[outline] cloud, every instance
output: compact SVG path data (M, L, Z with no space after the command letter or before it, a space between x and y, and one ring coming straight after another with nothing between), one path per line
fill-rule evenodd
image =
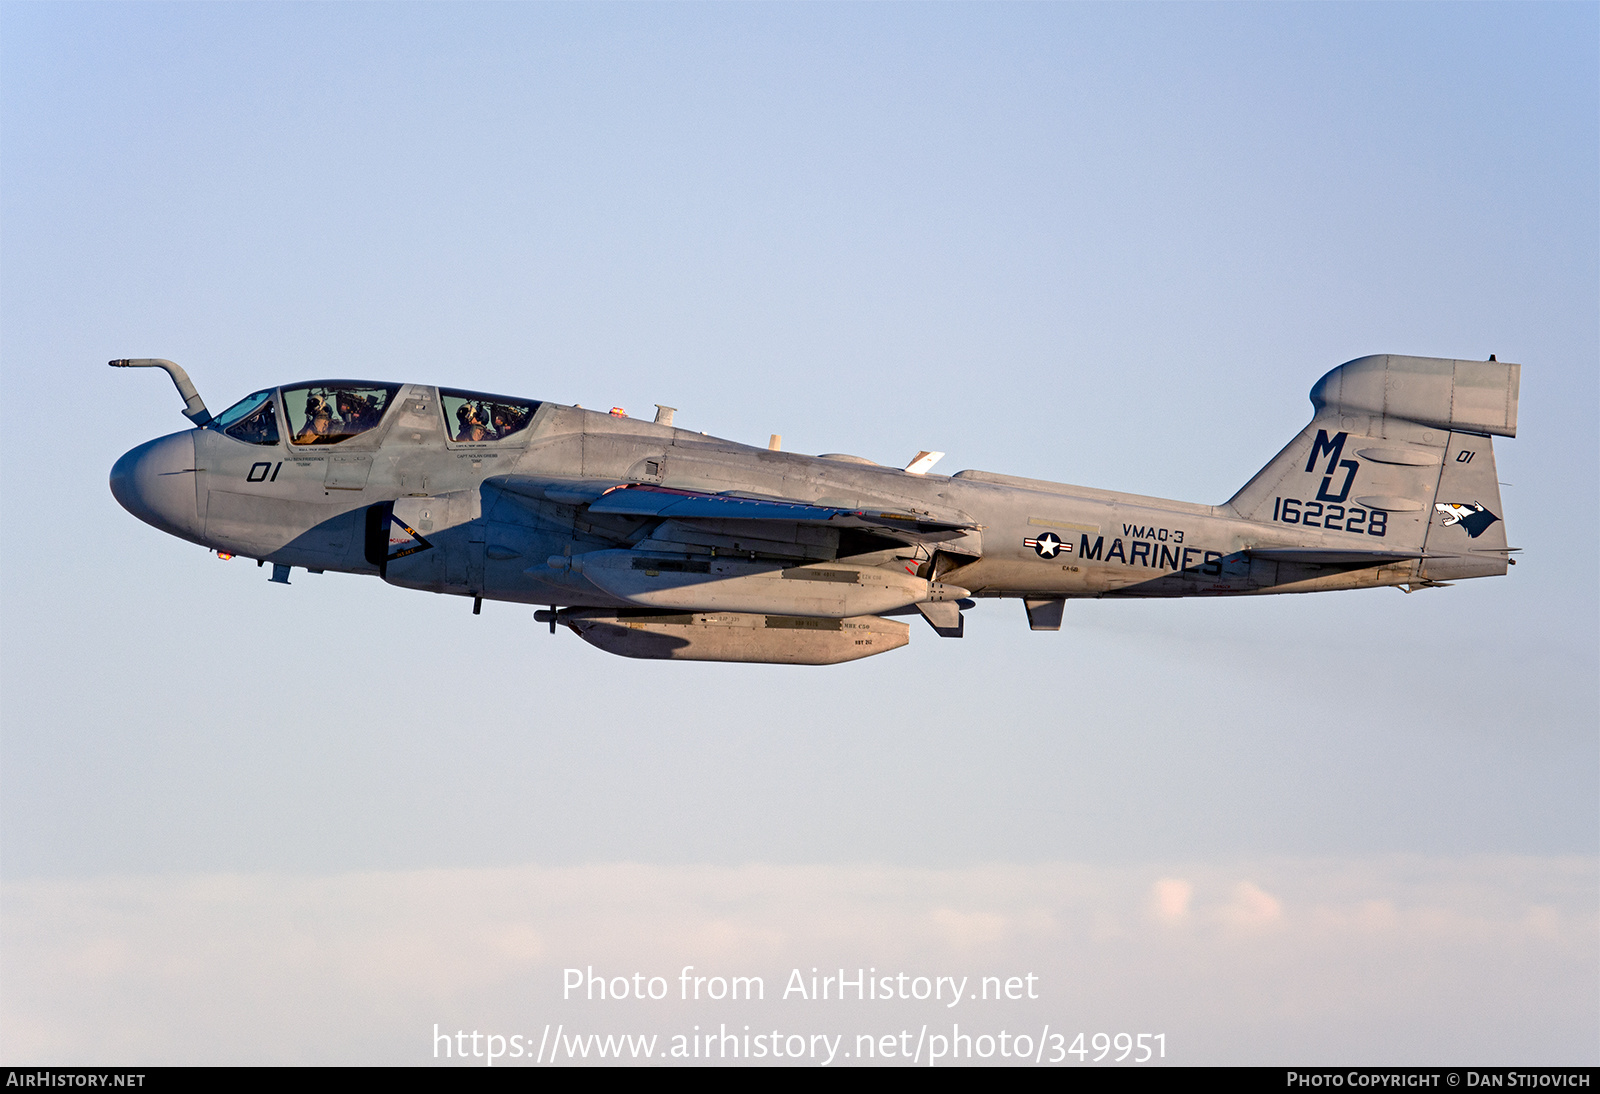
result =
M1156 882L1152 887L1153 909L1155 916L1164 922L1171 923L1182 922L1188 915L1190 901L1193 895L1193 884L1181 879L1165 878Z
M1526 857L1418 859L1293 859L1117 866L999 864L952 870L849 866L599 866L356 873L326 877L250 874L16 881L0 891L0 1053L37 1063L429 1063L432 1027L537 1035L549 1024L604 1033L755 1024L808 1031L889 1033L959 1020L964 1030L1050 1024L1057 1029L1165 1032L1174 1063L1404 1063L1453 1057L1511 1063L1595 1061L1598 868L1592 859ZM971 998L880 1001L783 999L795 969L805 979L907 976L894 990L910 992L917 976L965 978ZM562 998L566 968L608 978L661 976L672 997L654 1002ZM678 1000L684 966L693 976L760 976L765 999L739 1005Z
M1006 916L989 912L975 912L965 913L948 908L939 908L930 913L928 917L935 929L947 939L951 945L964 949L979 945L998 943L1006 937L1009 924Z
M1283 912L1281 901L1252 882L1242 880L1233 887L1233 899L1220 913L1222 919L1238 927L1249 929L1257 929L1276 924L1282 919Z

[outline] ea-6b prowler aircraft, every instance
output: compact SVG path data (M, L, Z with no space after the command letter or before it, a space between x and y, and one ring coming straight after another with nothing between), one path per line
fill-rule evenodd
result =
M213 419L182 369L168 360L116 360L112 366L160 366L174 379L194 428L137 446L114 464L110 489L126 510L155 527L220 553L271 563L271 581L288 584L291 567L374 575L393 585L472 598L543 606L534 616L613 654L654 659L833 664L905 646L910 626L891 617L921 614L941 637L961 637L964 611L979 598L1020 598L1033 631L1059 630L1068 598L1226 596L1399 586L1409 590L1506 572L1509 557L1490 435L1516 436L1519 364L1377 354L1337 366L1312 387L1313 420L1230 500L1220 506L1188 503L970 470L946 477L927 472L940 453L924 452L902 469L843 454L809 456L748 446L673 427L673 408L661 407L654 422L523 398L423 385L322 379L254 392Z

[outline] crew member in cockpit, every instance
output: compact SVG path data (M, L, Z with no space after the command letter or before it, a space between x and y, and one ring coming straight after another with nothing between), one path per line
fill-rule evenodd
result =
M359 402L355 394L347 391L338 391L336 395L336 404L343 432L347 434L359 432Z
M294 444L312 444L337 435L334 424L332 411L324 397L313 394L307 396L306 407L306 424L294 438Z
M492 424L496 438L504 438L520 429L524 423L519 415L509 407L497 404L493 407Z
M337 395L338 416L342 419L342 432L348 436L364 432L372 428L376 423L376 402L369 397L364 400L354 392L340 391Z
M463 403L456 412L461 427L455 439L458 442L475 442L490 439L490 427L485 423L477 410L469 403Z

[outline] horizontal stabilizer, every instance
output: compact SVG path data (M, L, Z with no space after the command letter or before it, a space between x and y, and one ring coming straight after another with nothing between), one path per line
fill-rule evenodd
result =
M1316 411L1406 421L1446 430L1460 430L1512 437L1516 436L1521 365L1507 362L1428 358L1394 355L1375 355L1352 360L1328 372L1313 388L1310 396Z
M1414 560L1425 557L1422 551L1390 550L1355 550L1339 548L1315 548L1295 547L1291 548L1249 548L1246 552L1250 557L1269 561L1324 565L1378 565L1386 562Z

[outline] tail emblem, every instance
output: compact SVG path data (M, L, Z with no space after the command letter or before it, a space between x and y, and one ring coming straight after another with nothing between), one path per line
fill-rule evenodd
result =
M1443 525L1447 527L1459 525L1466 530L1470 538L1476 538L1500 518L1480 504L1436 503L1435 508L1444 515Z
M1060 537L1051 532L1047 532L1034 539L1023 539L1024 546L1033 548L1040 557L1046 559L1052 559L1064 549L1070 551L1071 547L1064 544Z

